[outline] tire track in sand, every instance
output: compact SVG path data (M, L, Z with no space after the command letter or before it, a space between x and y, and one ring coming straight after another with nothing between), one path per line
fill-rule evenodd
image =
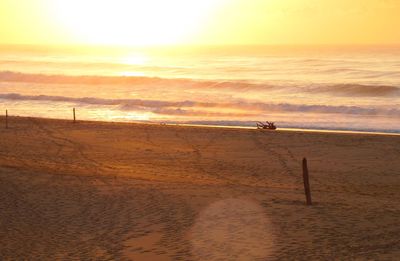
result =
M256 148L272 156L278 161L285 172L287 174L290 176L298 178L298 175L295 175L292 169L288 166L286 157L285 157L280 153L276 150L272 148L270 144L266 144L261 141L259 137L259 133L258 132L254 132L251 136L252 139ZM283 149L287 151L289 156L292 160L296 160L293 154L288 147L279 145L283 148Z

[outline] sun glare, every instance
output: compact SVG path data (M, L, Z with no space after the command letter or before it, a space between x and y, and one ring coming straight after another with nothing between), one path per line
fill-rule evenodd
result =
M142 54L133 54L131 55L130 55L121 59L121 63L123 64L130 65L145 65L149 58Z
M115 0L111 1L107 0L54 0L52 3L55 11L53 13L58 21L67 29L69 34L81 41L93 44L139 45L177 44L183 42L200 30L207 22L209 16L223 0L120 0Z

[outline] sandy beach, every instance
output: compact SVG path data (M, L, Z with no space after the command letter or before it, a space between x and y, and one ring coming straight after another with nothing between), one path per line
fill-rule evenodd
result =
M78 122L74 124L70 121L12 117L9 121L9 129L0 128L0 260L278 260L398 260L400 252L400 136L358 134L318 133L295 131L265 131L238 129L94 122ZM304 156L308 158L313 206L306 206L303 186L301 162Z

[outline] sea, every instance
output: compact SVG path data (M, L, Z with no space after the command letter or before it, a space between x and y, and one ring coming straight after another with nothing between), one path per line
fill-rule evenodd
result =
M256 122L272 121L280 128L294 128L324 130L337 130L400 133L400 46L198 46L142 47L70 46L45 46L5 45L0 47L0 110L14 116L21 116L72 119L72 108L76 109L76 119L119 122L140 122L255 127Z

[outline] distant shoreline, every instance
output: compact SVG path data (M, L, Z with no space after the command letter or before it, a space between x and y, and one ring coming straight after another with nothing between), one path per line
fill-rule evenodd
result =
M115 121L93 120L79 120L78 118L77 122L90 123L117 124L117 125L136 124L150 125L173 126L189 127L204 128L214 128L236 130L252 130L271 133L278 132L286 132L309 133L315 133L338 134L347 134L368 135L391 136L400 136L400 133L390 132L379 132L369 131L349 130L325 129L291 128L280 128L279 125L277 130L257 130L255 126L254 127L248 126L244 126L208 124L198 124L173 122L169 122L141 121ZM37 119L49 121L61 121L59 122L68 121L72 121L72 120L61 118L38 117L20 116L9 116L9 119L15 118L22 119ZM0 118L3 123L5 116L1 115ZM12 128L12 122L11 125Z
M347 130L325 129L321 129L293 128L279 128L278 129L274 131L297 132L301 132L322 133L327 133L348 134L355 134L376 135L383 135L396 136L400 136L400 133L390 132L381 132L367 131ZM245 126L234 126L216 125L212 125L192 124L169 124L172 125L176 125L202 127L226 128L241 129L255 129L255 127ZM269 130L264 130L267 131Z

